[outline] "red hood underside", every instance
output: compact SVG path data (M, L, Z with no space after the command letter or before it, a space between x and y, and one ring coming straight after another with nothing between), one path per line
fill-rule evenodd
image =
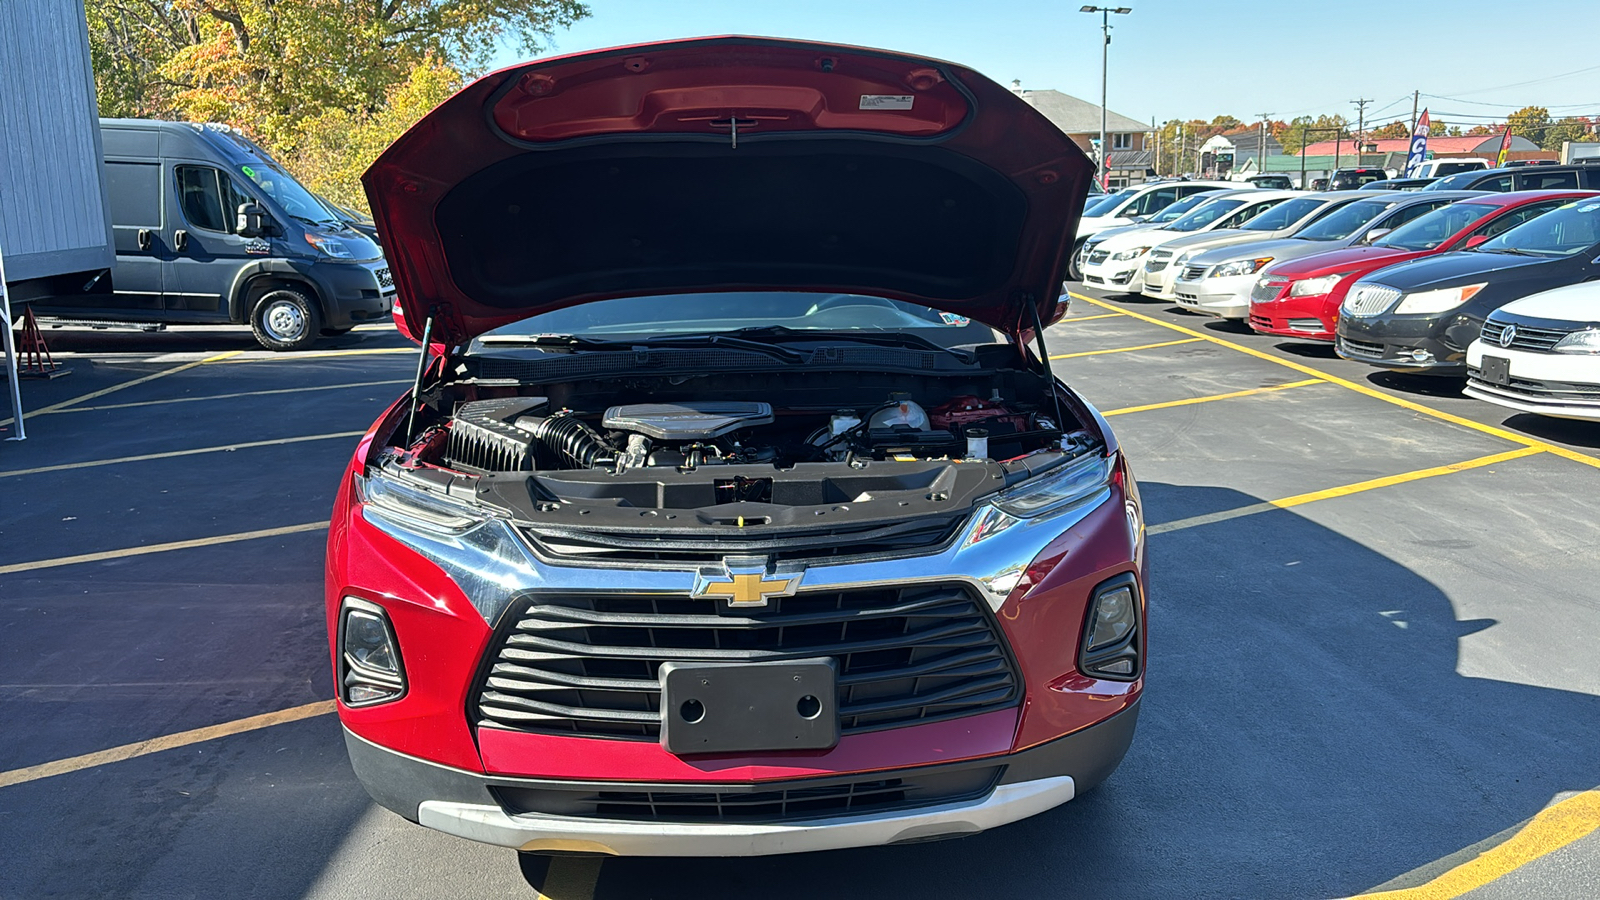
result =
M413 334L433 315L436 339L453 344L530 315L612 297L726 290L797 290L859 293L895 298L965 315L1015 334L1030 328L1035 313L1048 322L1094 167L1074 143L1020 97L968 68L879 50L760 38L724 37L635 46L549 59L494 72L447 100L394 143L363 176Z

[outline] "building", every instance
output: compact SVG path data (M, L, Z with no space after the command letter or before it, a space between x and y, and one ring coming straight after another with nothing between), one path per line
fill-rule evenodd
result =
M1114 189L1142 182L1155 175L1152 144L1149 140L1150 126L1107 109L1105 120L1107 139L1111 145L1108 159L1109 187ZM1054 90L1023 90L1020 81L1012 81L1012 89L1065 133L1094 159L1101 131L1101 106Z
M1266 157L1283 155L1282 145L1267 131L1263 141L1263 130L1258 124L1239 128L1213 135L1200 146L1200 170L1203 177L1224 178L1236 173L1252 173L1260 170L1264 144Z
M1384 168L1396 176L1402 175L1410 148L1410 139L1380 139L1366 141L1360 148L1353 139L1340 141L1323 141L1306 145L1301 154L1267 158L1264 172L1287 174L1298 183L1303 169L1306 185L1315 179L1328 177L1338 168L1367 167ZM1434 136L1429 138L1428 158L1473 157L1486 159L1492 164L1496 160L1502 139L1501 134L1463 136ZM1556 155L1540 149L1536 144L1520 136L1513 136L1509 156L1510 160L1553 159Z
M105 191L97 107L84 7L81 0L6 0L0 3L0 246L10 298L14 305L49 291L53 280L73 280L80 292L85 281L114 264L113 237Z

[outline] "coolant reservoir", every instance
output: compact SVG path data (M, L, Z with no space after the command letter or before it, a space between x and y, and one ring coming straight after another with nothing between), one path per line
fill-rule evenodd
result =
M873 413L869 420L869 429L891 428L895 426L904 425L919 431L928 430L929 424L928 416L921 406L908 398L896 398L893 406L888 406Z

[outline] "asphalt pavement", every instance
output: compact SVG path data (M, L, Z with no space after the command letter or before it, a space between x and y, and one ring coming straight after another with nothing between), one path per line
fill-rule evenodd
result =
M1093 792L1030 820L958 841L763 859L557 861L544 892L561 900L644 898L1182 897L1333 898L1382 889L1402 898L1600 897L1600 617L1599 426L1523 417L1453 394L1451 385L1385 375L1314 346L1258 336L1154 303L1085 293L1049 335L1055 370L1107 414L1140 480L1151 530L1152 583L1148 688L1134 745L1118 773ZM246 332L198 329L166 334L55 332L49 338L72 375L23 385L29 439L0 449L0 898L532 898L513 853L429 832L371 804L349 770L335 717L321 598L323 525L355 438L408 384L415 356L392 330L360 330L305 355L257 352Z

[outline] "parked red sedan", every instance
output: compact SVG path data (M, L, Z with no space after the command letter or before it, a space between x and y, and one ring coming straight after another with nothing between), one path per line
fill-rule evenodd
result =
M1359 278L1381 268L1432 255L1471 248L1519 224L1577 198L1592 196L1597 192L1545 190L1488 194L1435 209L1373 241L1370 246L1346 248L1286 261L1266 269L1252 291L1248 324L1257 333L1332 342L1340 307L1350 286Z

